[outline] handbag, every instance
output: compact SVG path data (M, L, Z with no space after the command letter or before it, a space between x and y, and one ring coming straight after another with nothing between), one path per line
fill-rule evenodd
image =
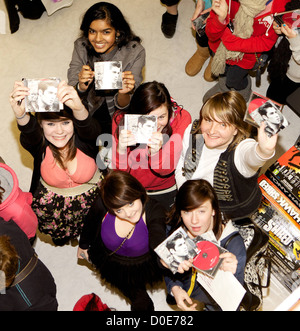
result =
M257 53L255 53L256 61L254 67L250 70L255 73L256 79L256 85L258 88L261 84L261 79L262 71L265 67L267 64L269 57L268 53L263 53L258 57Z
M235 227L237 228L238 232L229 238L223 247L226 248L231 240L236 236L239 235L243 238L247 254L247 258L244 273L244 286L246 293L241 303L240 310L252 311L256 311L261 309L263 301L263 297L262 288L268 288L270 284L271 268L271 259L268 252L269 240L268 236L263 233L258 227L249 220L245 219L240 225L239 221L235 222ZM262 280L266 274L265 284L263 284Z

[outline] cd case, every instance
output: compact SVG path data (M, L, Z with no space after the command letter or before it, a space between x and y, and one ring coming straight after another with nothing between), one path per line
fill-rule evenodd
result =
M101 62L95 62L94 64L95 82L95 89L98 90L106 90L123 89L122 72L122 62L120 61L103 61Z
M297 9L293 10L280 13L275 13L274 15L274 19L276 23L280 26L284 24L287 24L290 28L295 30L300 29L300 9Z
M130 131L135 136L136 142L136 143L143 144L148 144L149 140L154 132L157 132L157 117L153 115L136 115L126 114L124 118L124 129Z
M57 93L58 86L61 80L55 77L53 78L31 79L25 79L27 78L22 79L24 86L30 88L29 95L25 97L25 112L58 112L63 108L63 104L58 100Z
M208 18L209 14L209 12L208 12L204 14L199 16L193 21L193 25L195 26L195 29L198 35L201 37L205 34L206 20Z
M154 250L163 261L167 264L169 268L172 272L174 274L178 271L178 267L180 263L191 258L195 257L197 253L197 247L194 241L189 238L185 230L181 227L175 231L165 240L158 246Z
M193 265L197 271L201 272L213 278L216 274L223 260L219 255L228 251L214 242L203 237L205 236L198 236L193 239L190 238L185 230L181 227L175 231L164 241L160 245L155 248L155 251L162 260L166 263L174 275L178 271L178 267L180 263L186 260L193 259Z
M196 242L197 250L197 254L193 260L193 265L197 271L199 271L213 278L215 276L221 265L223 260L220 256L223 252L224 253L228 251L217 244L217 243L212 241L206 240L202 236L198 236L193 240Z
M252 92L246 112L244 117L244 121L258 128L260 127L263 120L266 124L265 131L270 137L287 127L289 123L282 113L283 105L280 104L256 92Z

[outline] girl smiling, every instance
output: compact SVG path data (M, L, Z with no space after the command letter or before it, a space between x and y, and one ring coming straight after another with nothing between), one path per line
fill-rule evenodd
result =
M113 122L113 134L116 142L113 152L113 166L117 169L129 172L141 182L147 191L148 195L160 202L167 210L173 204L176 193L175 176L174 172L181 152L183 135L185 130L191 122L191 116L188 111L179 106L171 97L167 88L161 83L154 81L141 84L135 92L133 96L128 110L116 112ZM157 131L152 134L151 138L147 144L137 144L133 133L127 130L123 130L124 118L125 114L153 115L157 117Z
M59 101L65 104L63 110L59 112L41 112L34 115L25 111L24 98L29 95L29 88L25 87L23 82L16 82L10 98L11 105L17 120L19 129L21 133L20 138L22 146L34 156L34 166L30 191L33 195L32 207L38 218L38 226L40 231L51 236L53 242L57 245L63 245L80 234L84 217L95 198L98 191L98 185L102 178L95 161L98 150L95 142L101 131L98 123L89 113L82 103L75 89L64 82L59 83L57 95Z
M138 87L142 81L142 70L145 64L145 51L140 42L140 38L135 36L120 10L112 4L105 2L100 2L95 4L87 10L83 18L81 26L82 36L75 41L72 58L68 72L68 78L69 84L75 87L91 113L100 122L102 129L102 133L111 133L111 118L116 109L122 109L128 106L134 88ZM123 89L119 90L110 90L95 91L94 68L94 62L100 61L121 61L123 70Z
M78 259L86 258L91 260L103 279L118 289L130 300L131 310L138 311L154 310L154 305L146 290L146 284L152 285L162 279L162 275L157 259L153 249L165 239L165 211L157 202L148 198L145 190L139 181L128 173L121 171L111 171L102 182L101 195L96 200L89 212L80 239L78 253Z
M270 137L265 133L265 123L262 124L258 131L257 141L250 137L249 125L243 119L247 107L242 95L235 91L231 91L223 93L218 93L210 98L203 106L200 112L200 118L187 128L184 136L182 153L176 169L176 181L178 188L186 181L190 179L205 179L213 186L217 193L221 210L226 218L237 219L247 217L259 207L261 200L261 192L257 182L259 170L266 162L274 156L277 139L277 135Z

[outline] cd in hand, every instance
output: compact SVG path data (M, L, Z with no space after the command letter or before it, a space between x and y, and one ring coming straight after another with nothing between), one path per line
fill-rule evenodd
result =
M219 251L218 247L214 244L208 241L201 241L197 243L197 247L199 251L199 252L195 258L194 257L193 263L195 267L201 270L209 270L216 266L219 260Z

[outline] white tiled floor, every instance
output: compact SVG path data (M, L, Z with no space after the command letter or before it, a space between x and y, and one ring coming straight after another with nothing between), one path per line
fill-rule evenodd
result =
M8 30L6 35L0 35L1 44L0 53L0 70L1 74L0 83L0 102L1 106L0 119L0 156L16 171L22 190L28 190L32 171L32 157L18 144L18 130L8 101L8 97L15 80L19 80L23 77L34 78L54 76L65 79L73 48L73 44L79 33L79 27L82 14L97 0L74 0L73 6L65 8L49 16L45 12L39 20L34 21L21 18L20 30L12 36ZM200 74L192 78L187 76L184 70L186 62L194 52L196 48L195 40L190 29L190 18L194 10L194 0L182 0L179 10L179 20L176 34L172 40L166 40L160 31L161 17L165 10L158 0L115 0L111 2L119 7L130 23L134 32L141 37L147 54L147 63L145 71L145 81L156 80L165 83L172 96L191 113L193 118L197 118L202 104L202 95L214 84L205 82L202 76L204 68ZM57 284L59 306L59 310L71 310L76 302L82 295L93 292L97 293L106 304L119 310L129 310L130 308L123 298L103 285L83 262L78 262L76 258L77 247L70 246L60 247L55 247L48 243L46 238L41 235L36 244L36 250L42 260L52 272ZM280 134L276 156L266 166L292 146L299 134L300 119L289 108L285 108L284 113L292 124ZM265 292L264 310L273 310L288 294L277 281L272 279L271 287ZM172 310L165 302L165 292L163 285L151 293L157 310ZM254 89L262 94L266 92L267 83L264 75L262 86ZM4 5L1 1L0 10L4 10Z

